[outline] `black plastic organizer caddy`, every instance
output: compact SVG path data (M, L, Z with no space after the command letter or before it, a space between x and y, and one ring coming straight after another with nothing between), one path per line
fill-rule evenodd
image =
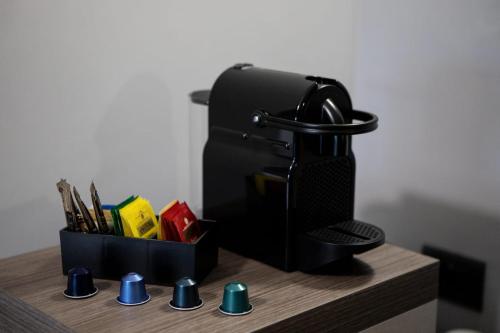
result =
M83 266L91 269L93 276L97 278L120 280L122 276L130 272L135 272L140 274L145 278L145 282L151 284L171 285L177 280L183 277L191 277L200 283L218 263L218 250L215 232L215 222L208 220L199 220L203 233L197 241L191 244L164 240L131 238L127 237L101 234L87 234L69 231L65 228L59 231L63 274L67 275L70 269L77 266Z

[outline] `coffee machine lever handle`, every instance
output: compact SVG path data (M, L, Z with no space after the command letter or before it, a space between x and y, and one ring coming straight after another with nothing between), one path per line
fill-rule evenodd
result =
M251 120L257 127L271 127L307 134L311 134L320 135L324 134L343 135L353 135L367 133L375 130L378 126L378 117L371 113L357 110L353 110L348 113L352 120L362 121L358 123L336 124L329 124L307 123L283 118L270 115L268 112L261 110L257 110L251 115Z

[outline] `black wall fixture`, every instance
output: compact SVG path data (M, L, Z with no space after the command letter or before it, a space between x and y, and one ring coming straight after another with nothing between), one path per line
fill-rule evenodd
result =
M439 297L459 305L478 311L482 312L486 266L485 262L467 257L442 249L428 245L423 245L422 253L440 260Z

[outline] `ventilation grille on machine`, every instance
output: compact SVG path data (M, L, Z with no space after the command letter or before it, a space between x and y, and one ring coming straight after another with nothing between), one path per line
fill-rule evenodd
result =
M354 182L352 161L347 157L339 157L341 158L329 159L318 162L308 163L298 170L296 207L298 228L303 231L306 231L352 219L353 211L353 192Z

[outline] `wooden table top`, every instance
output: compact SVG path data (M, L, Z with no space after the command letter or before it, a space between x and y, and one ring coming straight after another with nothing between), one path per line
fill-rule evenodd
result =
M147 285L152 300L144 305L131 307L121 306L115 300L119 290L119 281L94 280L100 291L96 296L81 300L71 300L64 297L62 293L66 286L67 278L62 274L59 246L0 260L0 288L10 295L27 304L24 309L34 309L34 321L40 321L40 313L46 314L48 323L58 323L57 329L91 332L117 331L122 332L142 331L194 332L199 331L215 332L220 331L234 332L263 331L327 331L359 331L437 298L438 274L438 263L435 259L395 246L387 244L355 257L350 263L334 265L311 275L299 272L286 273L261 263L224 250L219 252L219 265L200 286L200 295L206 303L198 310L182 312L171 309L167 304L172 294L172 287ZM255 310L249 315L237 317L226 316L218 312L217 308L221 301L224 284L236 280L246 283L249 289L250 300ZM3 317L15 322L15 306L10 307L0 300L0 322Z

